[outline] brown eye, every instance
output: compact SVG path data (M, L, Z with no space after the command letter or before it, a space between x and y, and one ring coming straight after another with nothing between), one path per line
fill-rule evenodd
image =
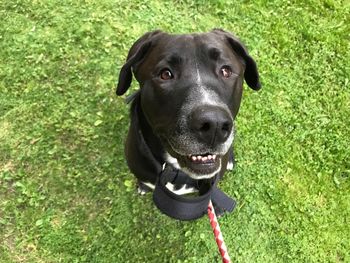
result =
M228 66L223 66L220 70L221 75L225 78L229 78L232 74L232 69Z
M173 79L174 76L173 76L172 72L168 69L163 69L160 73L160 78L163 80L168 80Z

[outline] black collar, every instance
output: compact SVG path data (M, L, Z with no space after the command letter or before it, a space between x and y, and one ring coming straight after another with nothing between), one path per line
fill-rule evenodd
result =
M232 212L235 206L235 201L228 196L219 189L216 186L219 176L217 175L210 179L197 180L191 179L190 185L195 186L198 190L198 196L192 196L188 197L176 194L168 189L166 186L167 183L182 184L189 181L189 176L180 170L172 168L170 165L166 165L158 177L153 195L153 199L155 204L161 212L173 218L181 220L193 220L201 217L206 214L208 205L211 198L216 210L219 209L220 213L226 212Z

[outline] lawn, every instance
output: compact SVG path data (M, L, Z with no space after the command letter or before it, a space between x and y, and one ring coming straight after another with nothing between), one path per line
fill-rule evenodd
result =
M123 154L123 144L129 123L128 108L123 97L115 97L115 86L119 71L133 42L145 32L156 29L177 33L208 31L215 27L220 27L239 35L259 65L263 88L256 93L245 86L242 106L236 121L237 131L235 142L237 165L220 184L220 188L238 201L238 207L233 213L220 218L221 227L233 262L336 262L350 262L350 5L348 1L321 0L299 1L222 1L114 1L110 0L90 1L5 1L0 2L0 262L107 262L189 262L221 262L207 217L191 222L180 222L166 217L155 208L150 194L140 198L135 191L135 180L128 170Z

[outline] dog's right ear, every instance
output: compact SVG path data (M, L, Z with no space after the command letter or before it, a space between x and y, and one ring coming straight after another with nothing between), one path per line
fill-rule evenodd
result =
M243 60L246 67L245 69L244 76L245 80L249 87L250 87L255 90L259 90L261 88L261 84L259 78L259 74L255 60L250 56L246 48L239 39L232 34L228 32L221 29L214 29L212 32L221 36L224 36L236 54L240 56Z
M150 49L152 45L152 39L162 31L159 30L155 31L149 32L145 34L135 42L129 51L126 62L122 67L120 71L119 78L116 90L116 94L119 96L124 94L130 86L132 81L132 69L137 63L141 62Z

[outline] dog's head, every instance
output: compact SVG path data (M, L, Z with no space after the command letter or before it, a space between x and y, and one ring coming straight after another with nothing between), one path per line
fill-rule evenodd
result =
M127 60L120 72L116 94L120 95L124 94L130 86L132 79L132 71L140 86L140 102L142 110L153 131L159 138L167 154L176 159L180 167L195 179L209 178L216 174L222 168L222 156L226 155L232 143L234 135L234 121L239 109L242 93L243 77L251 88L256 90L260 89L259 76L255 62L241 42L236 37L218 28L208 33L173 35L157 31L147 33L134 43L129 52Z

